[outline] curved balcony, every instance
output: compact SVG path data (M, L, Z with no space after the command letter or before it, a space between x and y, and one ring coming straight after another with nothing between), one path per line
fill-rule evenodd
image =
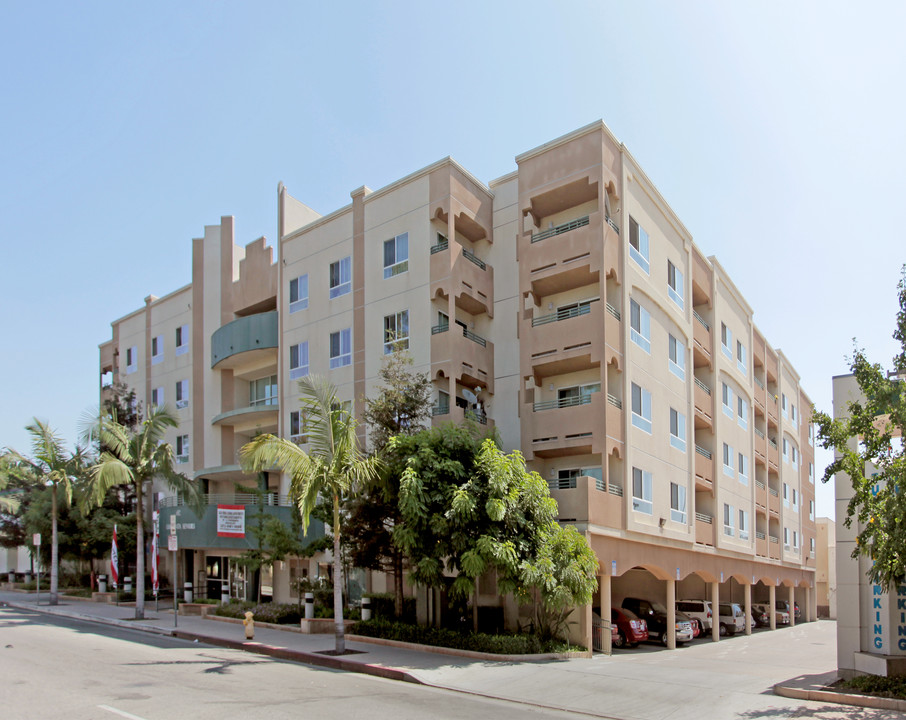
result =
M262 403L236 409L218 414L212 419L211 424L232 427L238 432L259 429L263 432L276 432L278 423L279 407L275 398L273 403L267 404Z
M256 365L271 360L275 360L278 346L278 313L274 311L239 318L221 327L211 335L211 368L239 368L246 365Z
M431 346L432 374L436 374L439 370L443 370L446 376L454 378L468 387L485 387L492 395L494 391L494 345L480 336L456 324L432 327Z
M430 261L431 293L433 298L438 290L447 297L452 292L456 306L473 315L484 313L492 318L494 301L493 296L494 269L457 242L444 241L432 247Z

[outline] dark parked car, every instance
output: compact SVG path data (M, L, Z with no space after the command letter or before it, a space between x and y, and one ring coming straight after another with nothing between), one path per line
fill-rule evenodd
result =
M763 610L753 605L752 608L752 618L754 626L759 627L768 627L770 624L770 619L768 614Z
M649 640L656 640L667 646L667 610L660 602L637 598L628 597L623 599L621 606L625 609L630 610L647 623L649 635ZM677 646L693 639L693 631L691 619L681 612L676 612L676 620L675 625Z
M649 639L648 629L646 621L641 619L631 611L624 608L611 608L611 621L614 628L618 628L619 636L614 642L614 647L621 648L628 646L635 647L638 643Z

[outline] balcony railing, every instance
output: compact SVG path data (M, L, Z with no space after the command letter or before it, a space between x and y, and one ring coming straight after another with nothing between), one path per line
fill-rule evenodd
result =
M559 225L537 234L532 234L531 242L534 243L561 234L565 233L577 228L585 226L589 224L589 215L581 218Z
M766 486L765 485L764 483L758 480L754 480L756 485L759 489L764 490Z
M765 439L765 433L757 427L754 427L754 431L756 435L758 435L761 439Z
M591 309L589 304L585 304L557 310L557 312L532 319L532 328L549 323L556 322L580 316L580 315L589 314Z
M755 533L756 539L760 540L764 540L766 538L765 533L757 531Z
M550 401L544 401L533 403L533 411L537 412L552 409L559 408L572 407L591 403L591 395L581 395L577 396L571 396Z
M696 377L694 379L695 385L704 390L710 397L711 393L711 388L703 382Z
M469 251L464 248L462 251L462 255L468 260L483 270L486 270L486 264L475 255Z
M693 309L693 316L706 330L710 331L710 326L698 312Z
M613 394L607 393L607 402L618 409L622 410L622 403L619 399L612 395Z
M449 329L449 323L443 323L445 324L436 325L432 327L431 331L432 335L447 332Z
M464 337L482 346L482 347L486 347L486 340L480 336L464 328L463 333Z
M295 507L294 503L289 495L282 495L275 493L265 493L260 496L252 493L221 493L217 494L203 494L203 504L209 505L229 504L251 506L260 504L265 506L280 507ZM160 498L159 506L163 508L172 507L186 507L185 497L178 495Z
M771 439L768 440L768 441L770 445L774 450L778 450L778 446L775 440Z
M778 537L771 535L769 538L770 542L775 544L779 543L779 537Z
M706 449L700 446L696 445L694 450L699 454L710 460L712 457L712 453Z
M612 316L619 321L621 320L621 315L619 311L613 306L607 302L605 306L608 313Z
M774 497L779 497L779 491L773 488L769 488L769 493Z
M619 227L616 223L609 215L606 219L607 224L619 235L620 231Z
M608 490L609 494L612 494L616 496L623 497L623 488L620 486L612 484L608 484Z
M713 517L709 515L702 513L696 512L695 515L696 520L709 524L713 524Z
M436 405L432 409L432 416L439 416L446 415L450 413L450 407L449 403Z
M467 418L479 423L483 425L487 425L488 421L486 415L482 413L480 414L475 411L471 410L465 410L464 415Z
M756 385L758 385L762 390L766 389L763 381L756 375L755 376L754 374L753 379Z
M433 254L447 250L449 247L449 240L445 239L430 247L430 253Z

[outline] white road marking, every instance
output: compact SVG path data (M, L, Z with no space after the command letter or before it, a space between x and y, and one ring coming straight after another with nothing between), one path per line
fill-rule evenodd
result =
M146 719L136 715L105 705L98 705L98 707L112 713L120 716L129 720L146 720Z

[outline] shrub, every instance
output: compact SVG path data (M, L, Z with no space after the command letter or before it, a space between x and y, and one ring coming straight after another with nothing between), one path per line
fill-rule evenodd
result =
M298 607L294 604L263 603L257 605L250 602L236 602L232 601L226 605L222 605L214 610L215 615L234 618L244 618L245 612L252 611L255 621L277 624L299 624L301 617Z
M846 681L841 681L839 685L842 689L855 691L860 693L893 698L906 699L906 677L898 676L887 677L872 675L861 675Z
M395 614L395 597L393 592L386 593L363 593L363 597L371 598L371 602L372 616L374 619L381 618L392 620L396 619ZM403 597L403 617L399 620L413 622L416 615L416 602L414 597Z
M492 635L481 633L460 633L449 629L428 627L403 623L393 622L383 619L359 622L355 629L355 634L391 640L495 654L532 654L546 652L558 652L564 649L559 644L543 643L537 636L524 634L508 634Z

